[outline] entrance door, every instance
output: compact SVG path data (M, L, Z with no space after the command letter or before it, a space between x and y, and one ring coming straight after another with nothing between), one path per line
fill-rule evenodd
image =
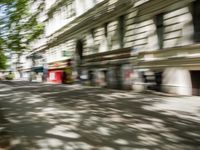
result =
M109 71L105 70L104 70L102 71L103 75L103 86L106 87L108 86L108 73L107 72Z
M119 65L120 66L116 66L115 70L116 80L116 89L117 89L121 90L122 88L122 75L121 66Z
M157 91L161 92L162 86L162 72L157 72L156 71L155 76L156 88L155 86L156 91Z
M192 86L192 91L193 95L200 96L200 71L191 71L190 74L191 72Z
M89 72L88 70L88 76L90 84L91 85L95 85L95 80L94 71L90 70Z
M75 70L77 71L78 77L79 79L81 75L81 67L80 67L82 63L83 55L83 43L81 39L77 40L76 46L75 59Z

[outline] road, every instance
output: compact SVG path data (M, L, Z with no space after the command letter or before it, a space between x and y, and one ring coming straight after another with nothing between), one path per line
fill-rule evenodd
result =
M0 150L196 150L200 149L200 97L177 97L163 96L146 93L135 93L131 91L110 90L92 87L86 87L78 85L56 85L22 82L0 82Z

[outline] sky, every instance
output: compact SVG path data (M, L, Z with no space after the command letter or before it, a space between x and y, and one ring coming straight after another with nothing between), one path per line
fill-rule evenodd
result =
M0 4L0 19L3 19L5 16L4 10L5 12L5 7Z

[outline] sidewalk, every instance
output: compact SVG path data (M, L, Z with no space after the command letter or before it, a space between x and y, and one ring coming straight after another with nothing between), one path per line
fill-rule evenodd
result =
M19 82L11 82L2 84L0 83L0 147L2 146L1 143L5 139L11 149L18 150L196 150L200 149L200 97L171 97L152 94L138 93L116 90L112 90L100 88L79 86L74 85L70 86L43 84L22 84Z

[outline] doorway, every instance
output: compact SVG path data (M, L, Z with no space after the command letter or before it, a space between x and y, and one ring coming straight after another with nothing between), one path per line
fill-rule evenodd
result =
M191 71L190 74L191 74L192 86L192 94L196 96L200 96L200 71Z
M83 42L80 38L78 41L77 39L76 45L75 60L75 66L77 73L78 77L77 75L77 78L80 79L81 73L81 67L80 67L82 63L83 55Z

